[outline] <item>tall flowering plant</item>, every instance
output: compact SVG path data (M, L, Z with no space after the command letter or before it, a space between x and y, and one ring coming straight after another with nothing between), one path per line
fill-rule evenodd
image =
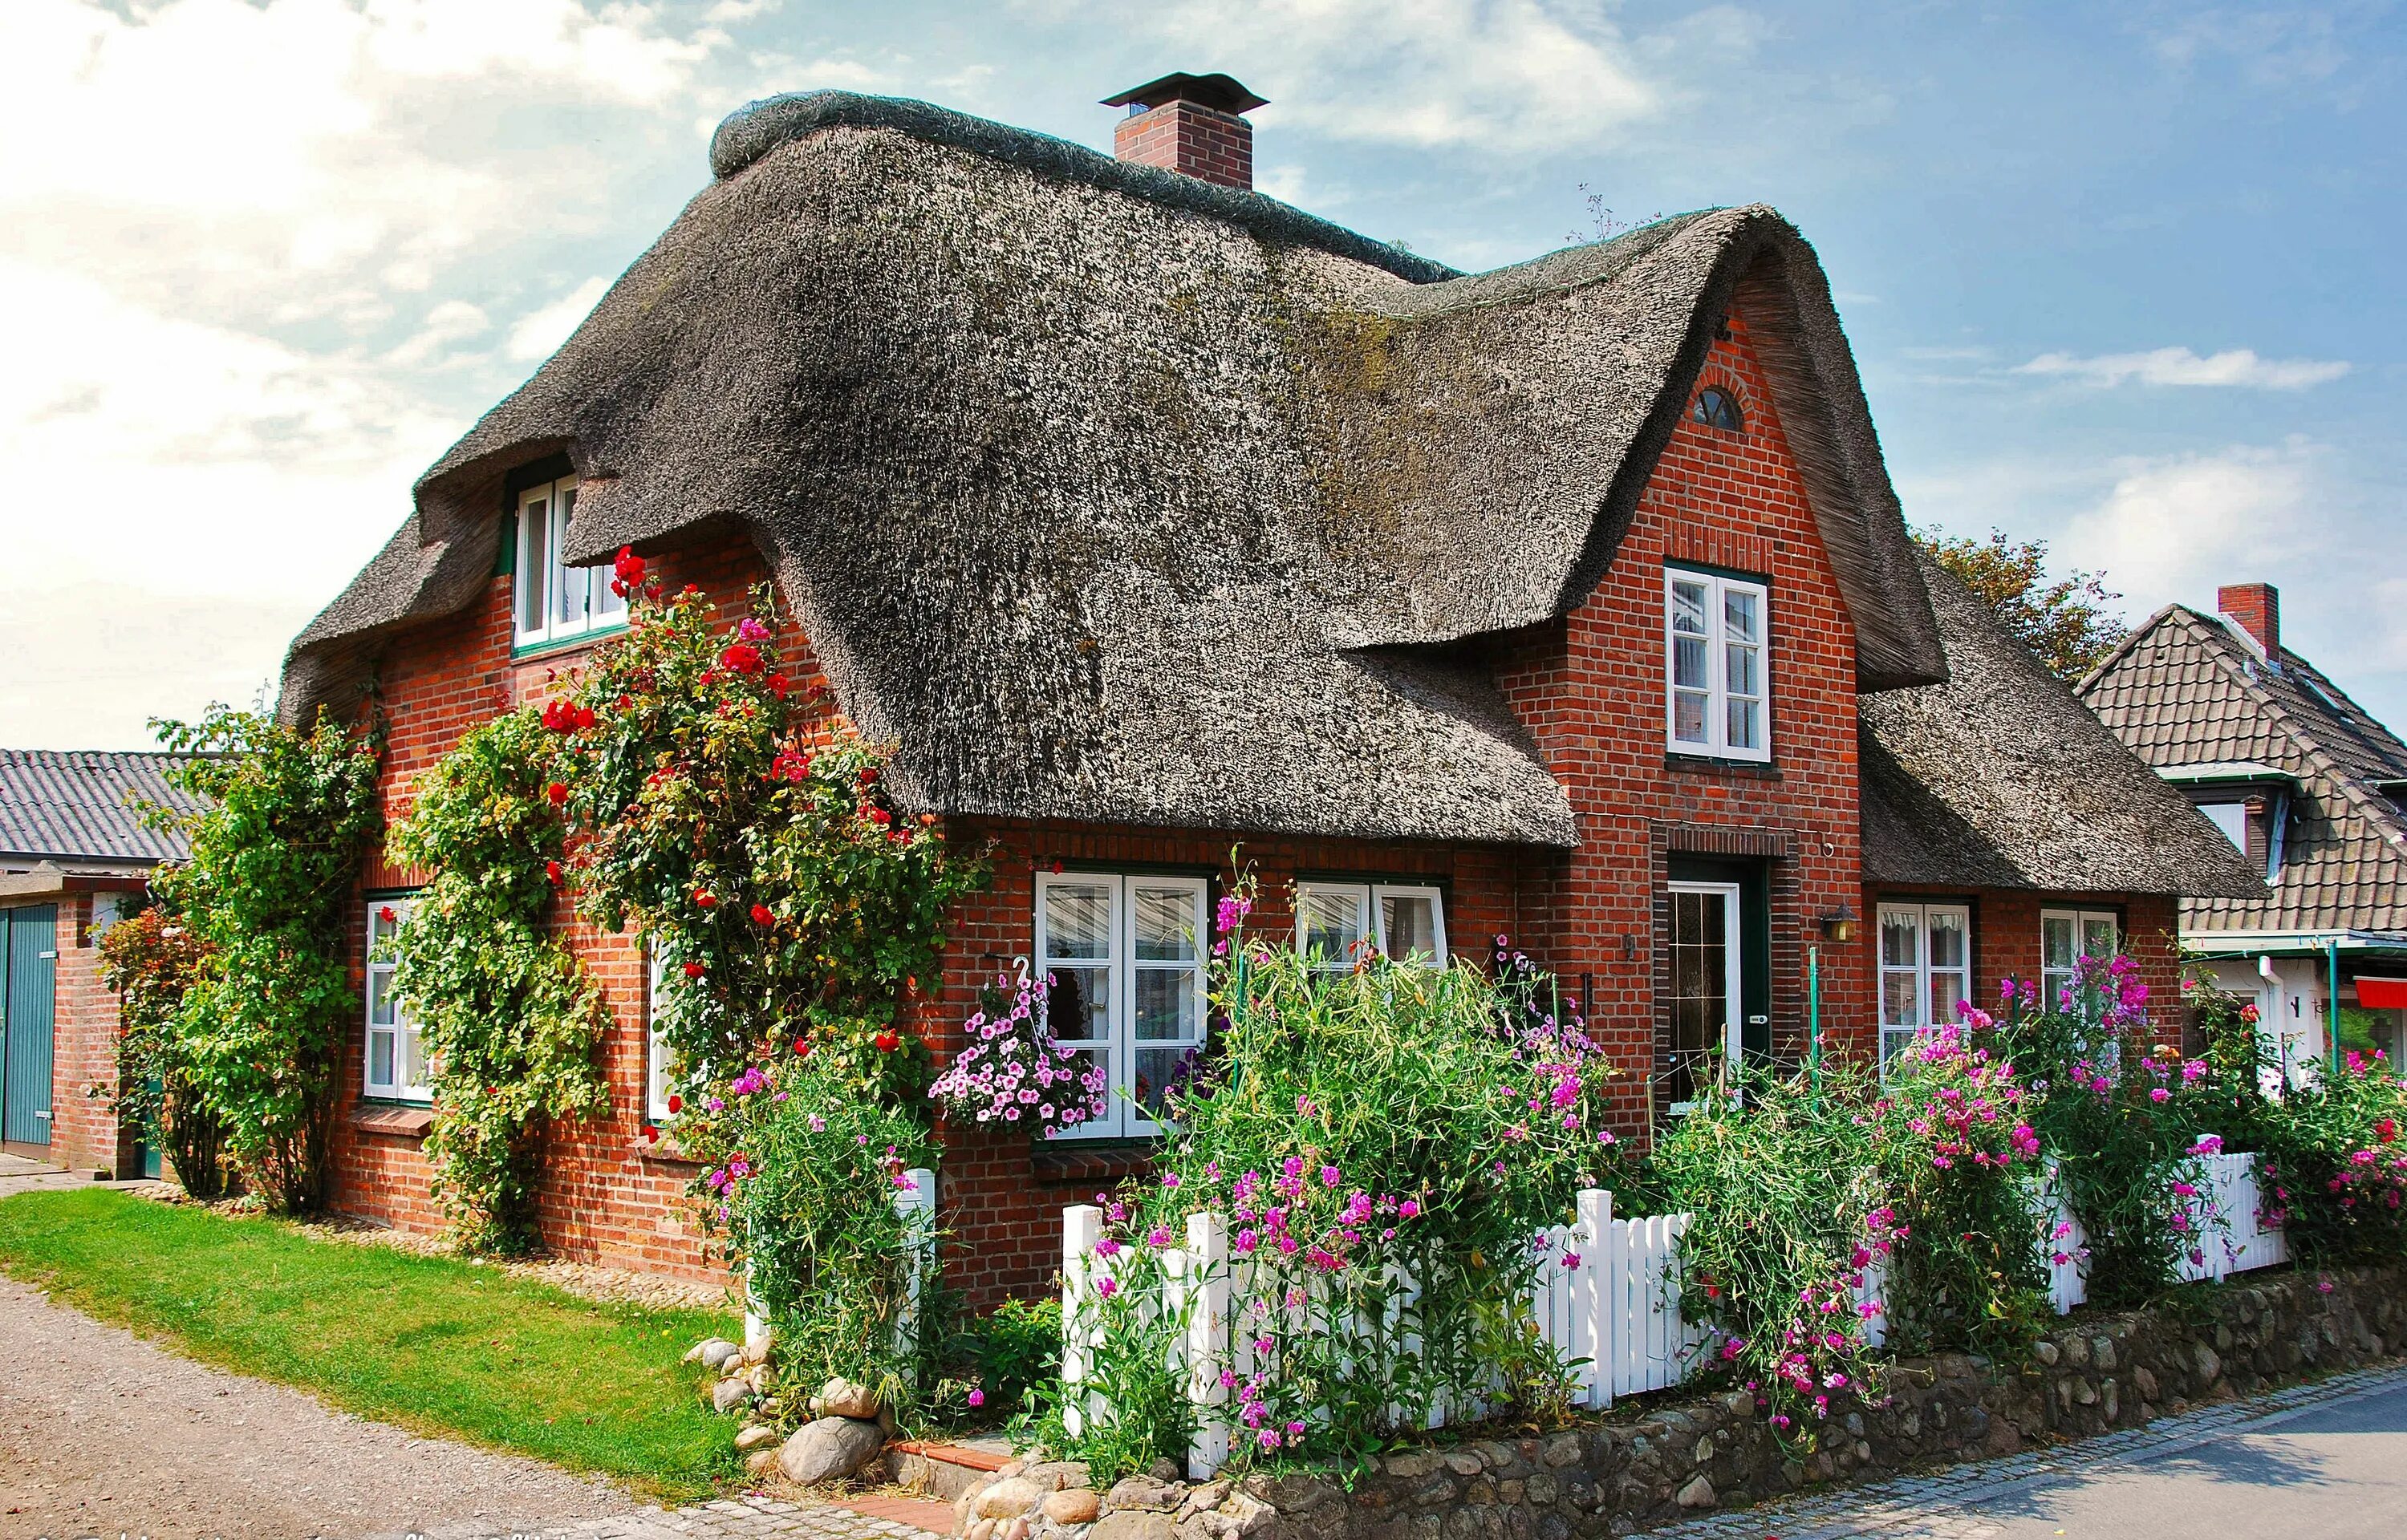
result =
M1104 1067L1092 1057L1054 1043L1047 1028L1046 990L1024 975L1015 981L1001 978L986 991L980 1010L964 1024L964 1046L930 1087L929 1095L953 1116L985 1123L1023 1124L1047 1137L1100 1115L1106 1109L1107 1077Z
M2271 1221L2281 1223L2298 1255L2314 1261L2390 1262L2407 1254L2407 1090L2386 1054L2347 1053L2339 1070L2319 1073L2267 1106L2255 1134L2265 1154Z
M1523 1327L1529 1288L1543 1260L1576 1268L1584 1259L1556 1252L1546 1232L1570 1219L1574 1195L1614 1154L1605 1123L1609 1072L1582 1032L1552 1018L1529 1019L1521 996L1471 963L1431 969L1367 954L1345 973L1317 971L1290 947L1246 934L1254 887L1241 878L1218 918L1212 992L1220 1038L1204 1068L1168 1095L1172 1130L1150 1180L1101 1199L1108 1220L1084 1324L1099 1340L1089 1382L1109 1401L1113 1416L1068 1442L1107 1473L1184 1449L1189 1409L1162 1349L1184 1322L1164 1306L1161 1279L1197 1209L1224 1216L1232 1316L1221 1376L1240 1465L1283 1458L1363 1460L1442 1402L1476 1398L1531 1406L1563 1395L1566 1367Z

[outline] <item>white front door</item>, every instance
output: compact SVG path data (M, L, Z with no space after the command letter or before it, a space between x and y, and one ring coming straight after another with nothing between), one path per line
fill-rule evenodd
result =
M1671 911L1669 1035L1659 1084L1658 1105L1674 1116L1690 1110L1714 1074L1715 1055L1734 1063L1740 1053L1742 954L1739 884L1730 883L1673 882L1668 884Z

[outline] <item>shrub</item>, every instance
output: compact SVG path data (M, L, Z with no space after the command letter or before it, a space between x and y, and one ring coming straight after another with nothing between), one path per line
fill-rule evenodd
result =
M206 945L163 906L155 905L109 927L97 944L103 984L120 995L121 1035L117 1053L117 1090L113 1104L121 1119L144 1128L146 1137L163 1152L177 1180L192 1196L206 1200L223 1195L227 1176L223 1164L224 1128L194 1083L190 1058L175 1027L184 996L200 975L207 956ZM174 875L171 870L159 875L163 888L172 889Z
M1525 1329L1525 1302L1543 1253L1543 1230L1570 1220L1574 1194L1603 1162L1604 1062L1574 1026L1524 1014L1522 997L1467 963L1438 970L1367 957L1348 971L1319 970L1289 948L1246 941L1241 929L1251 894L1246 882L1222 905L1212 983L1221 1038L1212 1063L1170 1096L1174 1124L1152 1183L1104 1199L1108 1220L1090 1326L1102 1335L1088 1382L1109 1401L1111 1417L1065 1438L1103 1476L1184 1450L1190 1432L1184 1391L1165 1368L1165 1338L1180 1322L1160 1307L1163 1256L1186 1237L1188 1211L1205 1208L1227 1215L1232 1264L1232 1334L1251 1359L1222 1366L1235 1431L1234 1463L1312 1455L1359 1463L1444 1399L1560 1405L1566 1368Z
M434 1186L463 1250L479 1252L520 1252L535 1242L533 1191L546 1119L598 1114L608 1107L608 1088L593 1060L609 1019L583 963L551 935L547 923L562 872L563 826L544 792L553 774L552 739L532 709L494 719L473 731L416 782L414 807L389 841L393 860L432 873L395 940L397 995L408 1001L425 1032L434 1094L434 1124L424 1147L435 1168Z
M153 723L168 748L192 756L168 770L169 779L204 804L197 813L153 815L186 834L191 862L170 879L178 909L205 956L178 1006L172 1029L188 1082L223 1127L229 1151L245 1181L282 1210L314 1209L326 1198L335 1055L357 1004L344 962L353 880L381 821L377 787L380 734L348 729L325 713L306 732L261 715L217 707L196 723Z
M2394 1261L2407 1254L2407 1149L2400 1135L2407 1125L2407 1090L2381 1053L2369 1057L2351 1051L2338 1072L2319 1071L2266 1107L2256 1133L2266 1157L2269 1214L2286 1233L2294 1254L2300 1261L2316 1264Z
M809 1053L750 1068L688 1112L680 1129L689 1150L710 1163L704 1182L713 1216L728 1232L732 1260L776 1328L778 1374L798 1399L838 1376L876 1389L886 1405L907 1416L924 1392L929 1345L915 1318L913 1282L920 1264L920 1233L898 1211L895 1199L912 1167L933 1166L933 1151L916 1108L862 1095L849 1070L831 1058Z
M1062 1343L1061 1307L1058 1295L1033 1301L1008 1301L989 1314L960 1325L944 1351L945 1373L931 1398L931 1413L953 1422L994 1424L1038 1409L1042 1388L1059 1376Z

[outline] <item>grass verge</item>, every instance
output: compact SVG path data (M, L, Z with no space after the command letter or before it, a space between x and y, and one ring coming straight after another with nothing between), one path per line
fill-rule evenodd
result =
M677 1363L684 1346L706 1335L729 1335L734 1322L708 1312L595 1304L486 1266L311 1236L303 1226L268 1219L235 1219L101 1189L24 1193L0 1202L0 1272L48 1290L53 1298L210 1364L301 1388L341 1408L421 1433L445 1434L621 1479L647 1495L673 1502L705 1494L739 1471L730 1422L698 1402L699 1375Z

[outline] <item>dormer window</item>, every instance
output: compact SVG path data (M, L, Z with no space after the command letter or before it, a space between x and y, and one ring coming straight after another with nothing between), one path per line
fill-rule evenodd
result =
M1708 387L1700 392L1694 402L1689 415L1692 420L1709 427L1734 433L1744 432L1744 417L1737 401L1731 393L1718 387Z
M1764 584L1729 575L1666 566L1666 744L1673 754L1761 762L1771 759L1769 731L1770 679L1767 657L1768 591Z
M566 528L576 506L578 480L571 476L528 487L519 494L514 602L516 644L521 648L548 645L622 626L626 621L625 599L610 590L610 567L569 567L562 562Z

